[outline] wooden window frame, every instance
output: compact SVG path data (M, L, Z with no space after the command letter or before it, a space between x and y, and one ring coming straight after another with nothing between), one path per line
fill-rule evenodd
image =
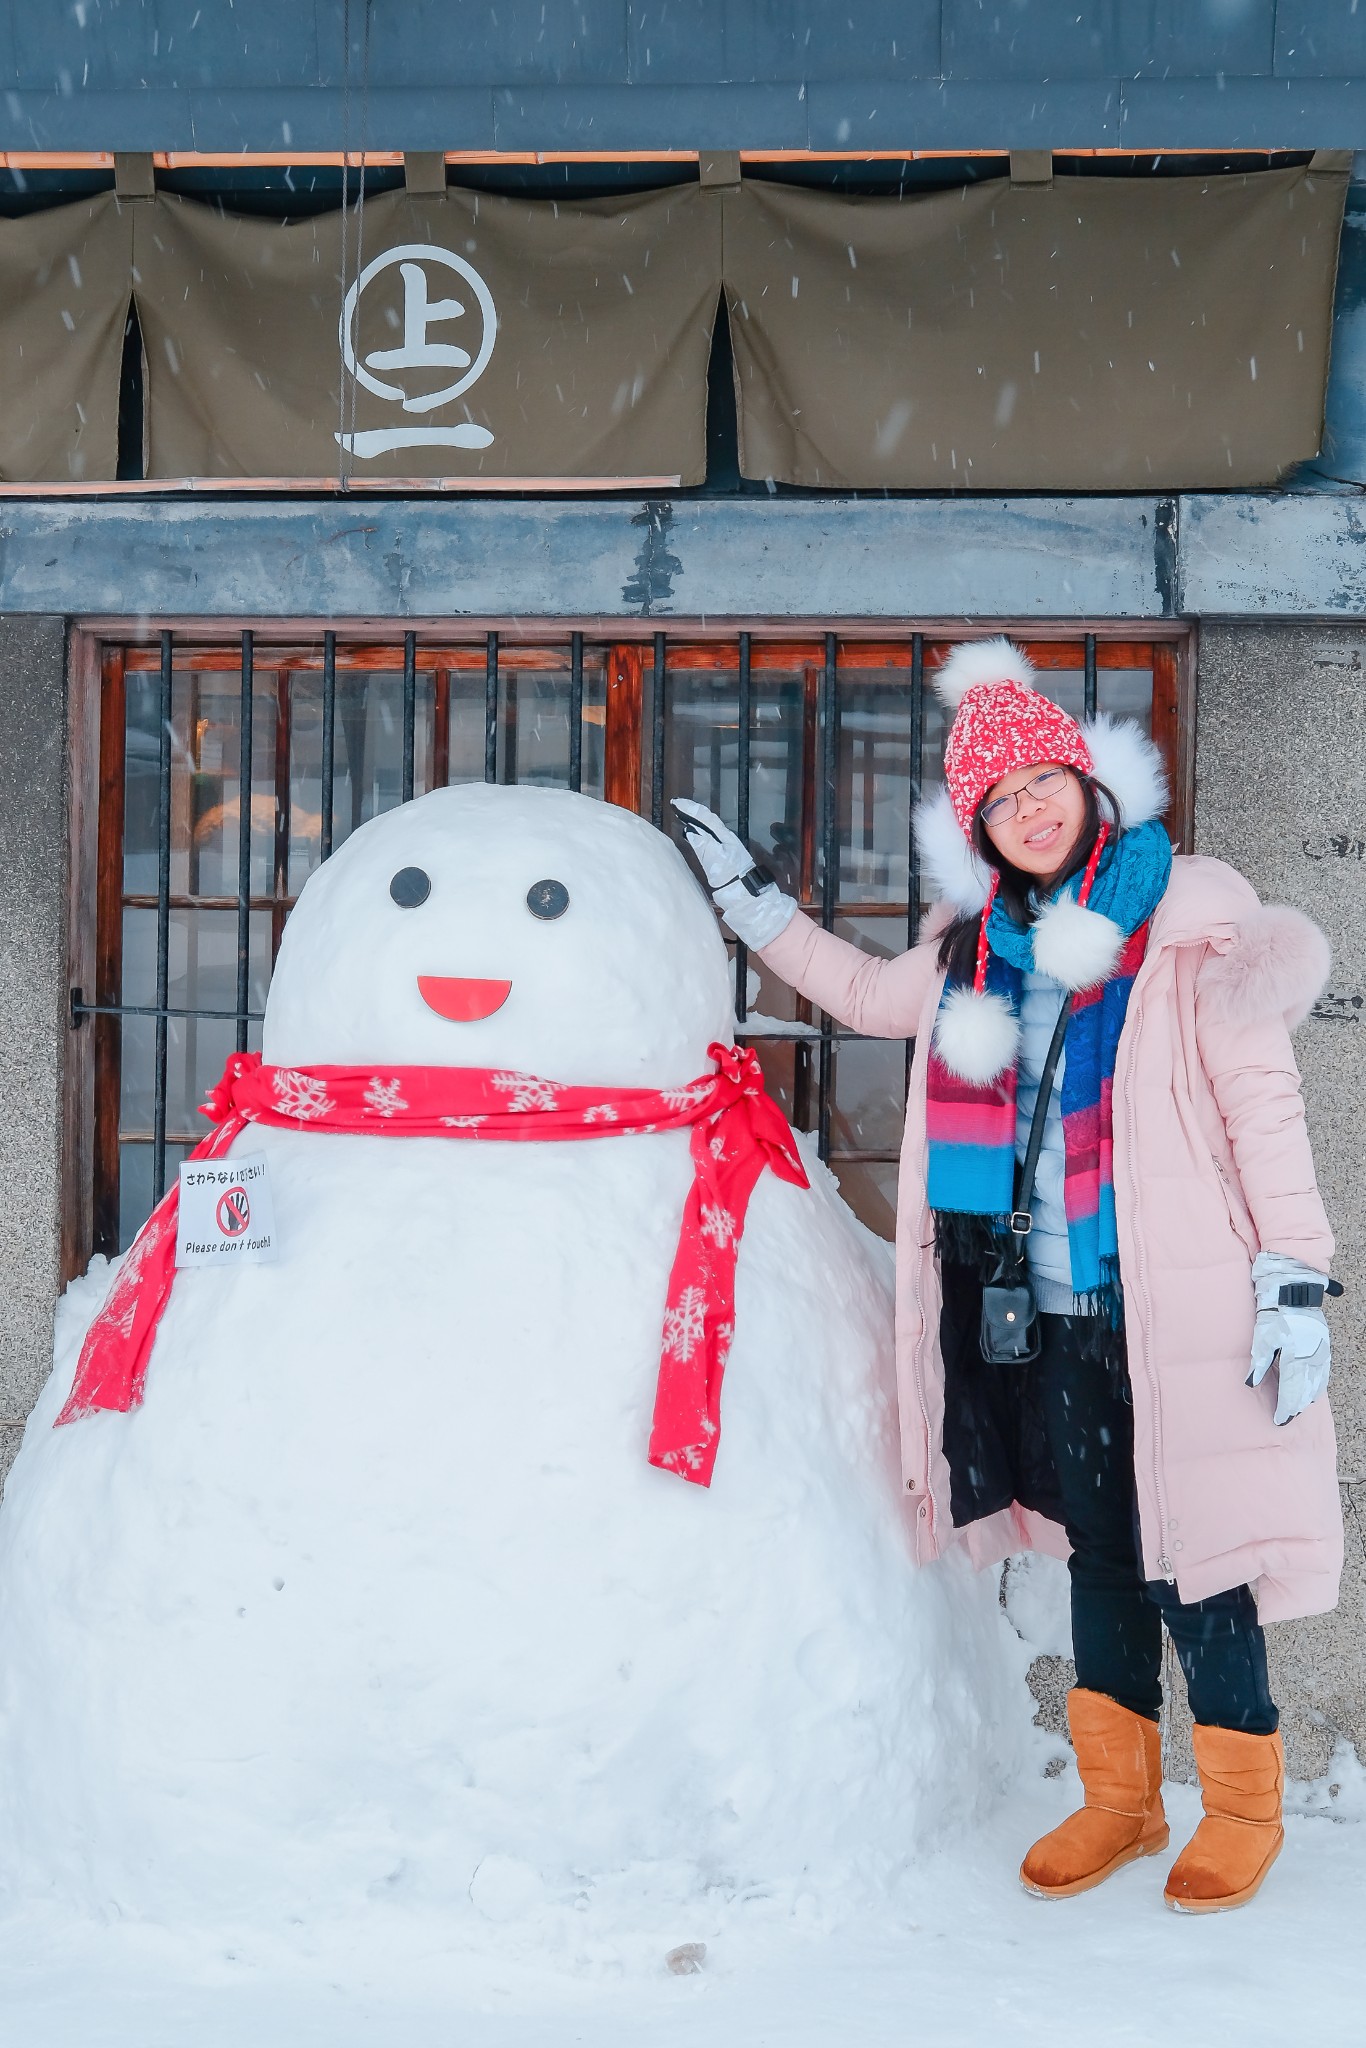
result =
M99 618L73 627L68 650L70 834L68 945L72 994L112 1008L121 1001L126 676L160 666L159 632L174 630L179 666L190 653L198 670L239 670L243 629L258 632L257 674L319 667L324 626L315 621L234 620L231 633L193 621L119 621ZM1194 628L1185 622L1003 620L967 630L957 621L843 623L835 629L838 661L889 669L912 666L912 635L921 635L927 679L951 643L1003 631L1026 647L1041 670L1080 670L1092 635L1097 670L1152 666L1152 731L1170 774L1172 836L1183 852L1192 849L1195 747ZM116 1244L121 1022L117 1016L78 1017L73 1007L64 1063L62 1281L83 1271L95 1246ZM604 796L632 811L647 810L644 702L659 621L556 620L516 627L487 621L500 635L499 664L561 672L571 632L582 631L605 661ZM806 622L763 620L716 625L669 619L665 670L736 669L740 633L750 632L752 668L805 671L800 891L806 904L816 902L816 739L818 680L825 658L825 635ZM450 676L485 669L484 621L418 623L417 669L434 673L434 749L438 771L447 766ZM359 631L337 627L337 670L396 671L404 666L403 636L416 622L395 621L390 631L376 622ZM289 790L277 817L273 891L257 905L273 911L272 959L289 905L285 892ZM840 915L907 917L906 904L840 902ZM281 689L275 701L288 740L289 691ZM808 1121L809 1086L798 1104L798 1122Z

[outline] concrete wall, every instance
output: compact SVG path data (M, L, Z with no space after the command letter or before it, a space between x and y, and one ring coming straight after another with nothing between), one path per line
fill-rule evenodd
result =
M1231 861L1269 898L1305 909L1328 932L1335 954L1330 990L1296 1037L1321 1187L1339 1244L1335 1270L1347 1292L1329 1311L1334 1337L1333 1395L1347 1531L1347 1567L1337 1613L1270 1631L1274 1683L1285 1713L1287 1750L1294 1776L1318 1776L1341 1733L1366 1754L1366 1204L1366 625L1216 625L1201 632L1198 665L1196 849Z
M68 855L65 688L65 621L57 617L0 616L0 1244L4 1244L0 1310L0 1477L13 1457L25 1418L50 1368L53 1306L57 1290L60 1246L62 1063L66 1035Z

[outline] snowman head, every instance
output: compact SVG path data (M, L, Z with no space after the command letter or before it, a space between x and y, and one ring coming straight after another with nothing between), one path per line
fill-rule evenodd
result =
M714 914L673 843L646 822L616 807L568 791L468 785L435 791L363 825L308 881L287 923L267 1004L263 1038L265 1061L289 1066L392 1064L508 1068L574 1084L676 1086L707 1070L707 1044L733 1035L727 958Z

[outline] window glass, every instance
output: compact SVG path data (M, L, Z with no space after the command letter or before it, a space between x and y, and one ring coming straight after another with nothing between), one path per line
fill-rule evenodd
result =
M177 649L170 722L170 807L160 813L161 682L156 650L130 650L124 675L123 832L116 1001L147 1011L157 1002L157 880L163 825L170 849L169 1010L165 1086L167 1177L204 1128L196 1109L236 1040L238 875L241 816L241 674L232 651L187 655ZM916 795L940 783L947 718L931 683L949 643L923 642L924 686L916 703L911 632L881 643L839 643L834 929L866 951L892 958L912 940L926 906L926 882L911 904L911 816ZM741 1033L757 1045L771 1088L796 1126L819 1126L822 1029L834 1037L827 1118L831 1163L853 1208L873 1229L891 1235L908 1064L904 1041L859 1042L749 957ZM273 962L292 903L322 856L324 685L320 636L315 650L257 645L251 710L249 1044L256 1047ZM815 631L804 638L751 637L748 718L748 838L755 853L814 916L824 911L822 699L826 639ZM735 826L740 814L741 706L739 636L693 644L671 635L666 645L664 796L690 794ZM337 648L331 844L402 800L404 768L403 636L360 652ZM581 780L587 794L633 788L648 816L652 776L654 638L582 644ZM570 782L572 655L569 634L550 645L499 644L494 747L497 781L560 788ZM413 792L485 778L488 646L481 640L417 649L413 725ZM119 1026L118 1097L117 1201L124 1245L152 1204L156 1019L127 1013ZM1097 641L1096 707L1153 730L1153 651L1144 644ZM1042 688L1075 716L1083 712L1086 661L1081 636L1027 644ZM1174 664L1165 654L1164 719L1172 719Z

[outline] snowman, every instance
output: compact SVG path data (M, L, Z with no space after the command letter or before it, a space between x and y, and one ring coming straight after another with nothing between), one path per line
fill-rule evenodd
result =
M79 1282L60 1313L56 1368L29 1427L0 1512L0 1880L10 1895L43 1892L103 1914L276 1926L386 1907L454 1916L470 1929L598 1904L627 1920L641 1902L744 1896L885 1899L922 1844L987 1800L1015 1766L1028 1717L1021 1656L988 1583L954 1561L922 1574L911 1564L894 1448L890 1253L854 1220L811 1149L785 1174L772 1147L730 1229L709 1223L697 1152L697 1093L746 1068L732 1045L727 960L713 912L672 843L634 815L567 792L475 786L440 790L366 824L311 878L286 926L252 1086L271 1076L276 1116L221 1125L222 1156L264 1156L278 1240L273 1260L171 1271L158 1299L145 1246L130 1252L90 1336L110 1275ZM700 1416L703 1472L686 1427L659 1452L665 1367L679 1364L678 1277L687 1260L716 1336ZM121 1400L80 1390L98 1331L123 1343L141 1316L149 1342ZM330 1115L347 1072L356 1113Z

